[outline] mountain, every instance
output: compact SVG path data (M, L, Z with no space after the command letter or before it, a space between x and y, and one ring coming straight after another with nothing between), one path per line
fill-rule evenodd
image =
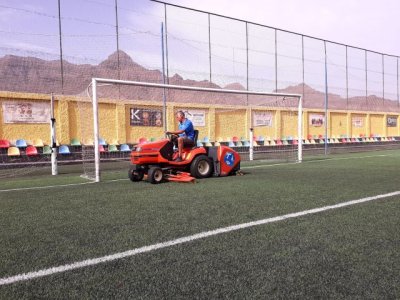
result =
M72 95L86 95L87 88L91 82L91 77L107 78L162 83L162 73L158 70L148 69L138 64L126 52L118 51L111 54L108 58L97 65L85 64L76 64L63 60L63 83L61 79L61 62L57 60L50 61L34 57L23 57L12 55L7 55L0 58L0 91L10 91L48 94L52 92L59 94ZM329 108L334 109L376 110L397 111L398 107L396 102L388 101L373 95L366 97L351 97L347 99L336 94L329 92L328 97ZM195 93L187 91L168 90L167 101L179 102L214 103L235 104L260 103L263 99L251 102L251 97L242 96L231 94L223 94L200 92ZM162 101L163 94L161 89L126 86L103 86L98 89L100 97L106 97ZM276 92L304 94L304 107L321 109L325 107L325 94L305 84L299 84L281 89ZM167 79L169 84L213 88L219 89L223 87L206 80L200 81L185 79L177 73ZM233 90L246 90L240 83L229 83L222 88ZM276 103L276 97L268 103ZM120 63L120 68L118 71L118 59Z

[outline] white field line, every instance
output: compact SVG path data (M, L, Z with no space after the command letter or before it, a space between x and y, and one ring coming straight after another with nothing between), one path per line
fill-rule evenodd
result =
M358 159L371 158L379 157L394 156L389 154L387 155L374 155L366 156L354 157L334 158L319 159L307 161L302 161L301 164L308 163L313 163L329 161L348 160L354 159ZM241 169L247 169L260 168L274 166L286 165L295 164L299 164L299 162L288 162L284 163L268 164L261 165L249 166L245 167L241 167Z
M390 193L373 196L345 202L334 205L327 206L279 216L235 225L204 232L164 242L138 248L101 257L81 261L73 263L21 274L9 277L0 278L0 286L33 279L37 278L65 272L71 270L97 265L101 263L109 262L128 257L134 256L138 254L145 253L173 246L190 242L201 239L247 228L276 222L284 220L322 212L339 208L376 200L400 195L400 191L396 191Z
M19 188L0 190L0 194L2 192L29 190L43 189L50 188L54 188L72 186L76 186L95 183L96 182L87 182L83 183L68 184L60 185L55 185L35 187ZM376 157L393 156L391 155L372 155L370 156L351 157L347 158L330 158L318 160L308 161L304 161L301 163L311 163L328 161L333 160L340 160L357 159L372 158ZM298 164L298 162L285 162L287 163L282 163L270 164L260 165L241 167L241 169L250 169L268 167L279 166L283 165ZM103 181L103 183L123 181L127 180L129 179L117 179L113 180Z
M76 186L84 185L89 184L93 184L97 182L91 181L89 182L80 183L66 184L58 185L44 186L34 187L18 188L2 190L0 190L0 192L21 191L24 190L34 190L38 189L55 188L61 187ZM104 181L103 183L115 182L119 181L123 181L130 180L127 178L125 179L119 179Z
M82 183L78 183L66 184L59 185L41 186L34 187L18 188L10 189L0 190L0 192L21 191L26 190L34 190L41 189L54 188L61 187L76 186L83 185L95 183L96 182L86 182Z

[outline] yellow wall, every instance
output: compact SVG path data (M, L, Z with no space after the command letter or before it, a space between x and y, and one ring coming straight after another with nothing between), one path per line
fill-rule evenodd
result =
M293 138L298 136L297 124L298 122L298 114L293 112L281 111L280 122L280 135L278 131L278 138L286 137L290 136Z
M212 142L220 138L226 141L234 136L248 138L252 111L245 107L224 106L193 104L189 107L175 103L169 103L167 107L167 129L177 129L177 123L175 117L175 111L182 109L197 109L205 111L205 126L196 128L199 132L199 138L209 137ZM164 136L164 127L136 126L130 126L130 108L137 107L163 109L160 105L139 100L136 105L115 101L101 99L99 106L99 134L109 143L136 143L140 137L153 138L160 138ZM93 142L93 120L91 103L86 99L69 96L57 96L55 103L55 114L57 129L57 139L60 144L69 144L72 138L77 138L82 142ZM400 136L400 123L395 127L387 127L387 116L399 117L399 113L343 111L329 111L327 123L329 127L328 135L331 137L368 135L373 134L383 136ZM6 139L10 140L23 139L27 140L42 139L46 144L50 144L50 128L49 123L39 124L4 124L2 102L11 100L26 101L50 101L49 95L0 92L0 139ZM268 127L264 126L254 127L254 135L268 137L276 139L289 136L297 137L297 114L283 109L270 109L264 110L256 107L256 110L268 111L273 114L272 126ZM303 137L324 135L324 126L316 127L309 124L309 114L316 114L324 115L324 111L305 109L303 120ZM358 127L353 124L353 117L361 118L362 126ZM82 136L82 132L86 132L86 136Z
M330 137L339 137L342 135L349 135L347 122L348 122L347 113L343 113L334 112L330 113L330 120L328 120L328 121L330 125Z
M247 135L245 123L247 117L247 113L245 109L241 109L237 110L230 108L225 109L217 109L215 113L215 124L217 125L215 129L215 136L224 140L232 139L233 136L241 137L245 137Z
M384 115L372 114L370 116L370 134L375 135L384 136L385 134L386 122L386 118L384 118Z

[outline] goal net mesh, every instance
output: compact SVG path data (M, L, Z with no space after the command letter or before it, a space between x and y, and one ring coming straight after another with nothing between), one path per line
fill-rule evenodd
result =
M298 117L299 97L291 95L282 95L269 93L238 91L219 89L209 89L190 87L184 87L133 82L125 83L109 80L96 84L96 91L100 164L100 171L120 168L127 170L129 163L129 149L140 143L156 141L165 138L165 130L173 131L178 129L178 124L175 118L176 112L183 111L188 119L193 122L195 129L199 130L197 146L211 147L222 145L230 146L240 154L242 160L249 160L251 148L253 152L252 158L257 160L264 159L273 160L296 161L298 157ZM89 97L93 92L93 86L86 99L78 104L80 119L81 137L83 141L82 154L85 175L89 178L95 178L95 152L93 144L94 136L94 112L92 101Z

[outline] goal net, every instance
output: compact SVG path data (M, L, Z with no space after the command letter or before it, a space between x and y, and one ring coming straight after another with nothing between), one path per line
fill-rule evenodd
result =
M91 103L83 101L77 106L80 112L81 134L84 141L82 148L82 159L84 166L85 176L96 181L100 181L100 172L111 166L120 166L127 171L129 164L129 150L139 143L155 141L164 138L166 130L177 130L178 125L175 118L176 111L182 111L193 122L195 129L200 130L196 146L211 147L222 145L230 146L240 154L242 161L266 159L271 160L302 161L302 110L301 95L208 88L106 79L94 78L91 85Z

